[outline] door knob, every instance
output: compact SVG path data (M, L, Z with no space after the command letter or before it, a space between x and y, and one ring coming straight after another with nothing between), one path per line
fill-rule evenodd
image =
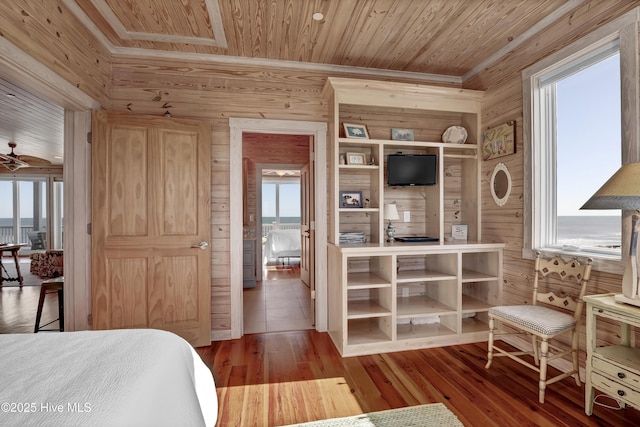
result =
M202 250L204 250L210 245L207 242L203 241L196 245L192 245L191 248L198 248Z

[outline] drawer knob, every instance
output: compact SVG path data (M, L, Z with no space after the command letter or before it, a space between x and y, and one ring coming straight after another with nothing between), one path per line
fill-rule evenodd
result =
M618 378L623 379L627 376L623 373L620 372L617 374Z
M603 309L598 309L599 314L600 313L603 313Z
M617 393L620 396L625 396L626 392L625 394L625 391L621 390L618 390Z

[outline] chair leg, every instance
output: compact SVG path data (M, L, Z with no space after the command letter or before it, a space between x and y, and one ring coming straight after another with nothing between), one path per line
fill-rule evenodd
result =
M538 348L537 340L537 336L535 335L531 335L533 352L534 361L536 366L539 366L539 362L540 358Z
M547 369L549 346L548 342L546 338L542 338L541 342L540 351L540 373L539 380L539 402L544 403L545 392L546 386L546 381Z
M488 348L488 352L487 357L488 361L485 367L487 369L489 369L492 363L493 355L494 333L495 319L491 316L489 316L489 329Z
M64 295L63 290L62 288L57 291L58 299L59 321L59 330L60 332L64 332Z
M34 329L34 333L37 333L39 331L39 327L45 298L47 288L46 285L42 285L39 299L36 317L35 325Z
M574 376L577 386L581 386L580 374L579 367L579 336L575 328L572 332L572 351L573 369L575 372Z

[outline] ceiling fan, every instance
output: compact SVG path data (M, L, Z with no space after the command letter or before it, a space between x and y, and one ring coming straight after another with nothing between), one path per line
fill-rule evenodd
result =
M14 171L18 169L23 167L36 166L47 166L52 164L48 160L32 156L24 155L18 155L14 153L14 148L18 145L14 142L9 142L8 145L11 149L11 153L5 154L0 154L0 164L9 170Z

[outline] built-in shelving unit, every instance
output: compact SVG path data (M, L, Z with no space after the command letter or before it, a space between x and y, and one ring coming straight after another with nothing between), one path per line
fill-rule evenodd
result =
M481 242L480 211L480 103L484 92L452 88L329 77L324 91L329 107L330 138L328 152L330 174L329 263L329 333L342 355L354 355L486 340L488 335L487 310L500 302L502 279L502 243ZM435 154L438 158L437 185L417 187L391 187L386 184L386 156L399 152L406 154ZM414 235L435 237L439 241L432 243L412 243L386 242L384 212L385 203L395 203L401 218L410 217L410 221L395 221L396 235ZM466 144L442 143L442 133L452 125L463 126L468 134ZM361 192L366 203L362 208L340 207L341 192ZM342 129L345 122L367 126L370 139L346 138ZM450 241L452 224L467 224L468 241ZM413 129L414 141L391 140L391 128ZM367 243L340 244L340 233L363 233ZM362 154L367 164L348 164L346 153Z

